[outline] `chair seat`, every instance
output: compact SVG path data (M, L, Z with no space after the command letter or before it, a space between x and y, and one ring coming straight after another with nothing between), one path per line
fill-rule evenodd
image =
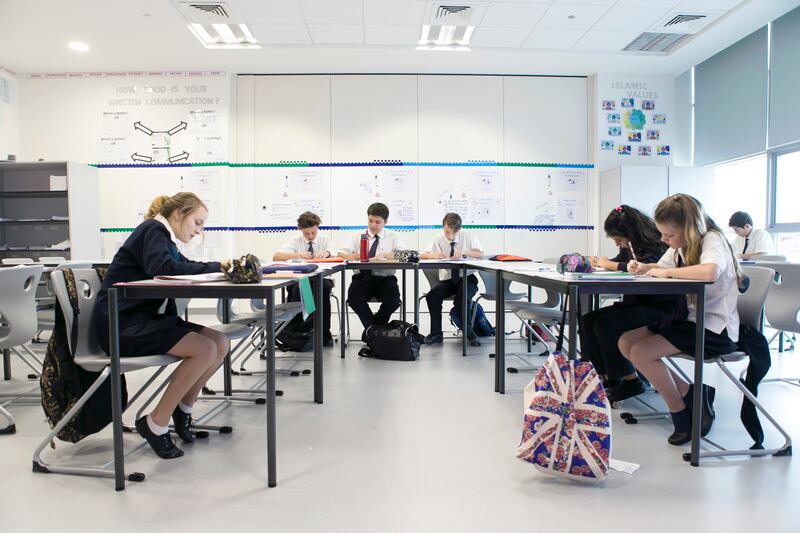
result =
M556 320L561 318L562 312L560 309L547 307L527 302L512 301L506 303L506 308L517 315L520 319L527 320L534 320L549 319Z
M743 360L747 358L748 354L746 352L737 351L726 354L710 359L706 359L705 363L713 363L719 361L727 363L734 362L738 362ZM669 357L675 357L688 360L694 361L694 357L682 353Z
M120 357L121 371L123 373L135 370L168 365L180 361L180 358L168 355L148 355L150 356L124 357ZM88 371L97 372L101 371L110 364L110 358L104 354L100 355L84 355L75 357L74 362Z
M505 295L505 301L508 306L509 301L514 301L523 299L528 297L527 293L510 292ZM493 292L492 294L486 293L480 293L481 298L493 301L496 300L496 296Z
M230 323L228 324L220 324L212 326L205 326L211 329L223 333L230 341L247 337L254 331L250 327L237 323Z

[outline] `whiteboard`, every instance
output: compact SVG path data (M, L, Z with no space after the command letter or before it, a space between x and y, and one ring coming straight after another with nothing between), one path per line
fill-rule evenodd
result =
M252 220L255 227L296 227L298 215L306 211L311 211L319 215L325 224L329 224L331 211L330 190L330 168L322 167L267 167L265 168L256 168L251 172L242 172L239 177L243 184L239 186L240 194L248 192L246 182L251 181L251 194L243 197L252 199L249 203L253 205Z
M588 185L587 168L528 167L505 167L505 224L511 225L556 226L588 226Z
M333 210L332 224L339 226L366 226L367 207L374 202L385 203L389 208L389 225L398 226L419 225L418 206L418 167L408 166L364 166L362 167L332 167L330 181Z
M449 212L459 213L465 225L502 225L504 220L503 209L503 168L491 166L482 167L462 166L455 167L433 166L431 167L420 167L420 208L422 225L441 225L444 215Z

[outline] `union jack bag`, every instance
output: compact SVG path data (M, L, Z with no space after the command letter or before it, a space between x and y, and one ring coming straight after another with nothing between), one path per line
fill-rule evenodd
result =
M524 394L525 411L521 441L516 451L517 457L532 464L544 472L583 481L602 481L608 475L611 441L610 409L607 397L592 363L569 360L563 353L553 352L526 388Z

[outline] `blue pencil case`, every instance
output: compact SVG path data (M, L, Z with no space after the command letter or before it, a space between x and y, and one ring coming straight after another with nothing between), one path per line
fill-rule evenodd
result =
M283 263L279 264L275 264L267 265L262 267L262 273L269 274L279 272L308 273L316 271L319 267L317 264L288 264Z

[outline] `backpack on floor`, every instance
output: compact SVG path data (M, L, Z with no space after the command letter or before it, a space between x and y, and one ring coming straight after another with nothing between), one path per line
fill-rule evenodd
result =
M532 464L544 472L583 481L602 481L608 475L611 446L611 428L609 403L596 371L590 362L570 361L562 352L555 352L547 358L545 363L524 391L524 416L522 438L516 450L517 458Z
M74 362L67 335L73 340L72 346L75 346L79 320L90 320L90 317L79 316L78 296L75 280L71 269L62 269L73 315L72 331L67 332L65 319L60 305L55 305L55 320L53 330L47 346L40 378L41 401L49 425L54 428L96 380L101 373L87 371ZM106 379L84 405L80 411L58 432L57 437L62 440L75 443L92 434L101 431L112 421L111 398L111 380ZM124 373L121 377L121 394L123 412L128 400ZM105 269L96 269L101 282L105 274Z
M473 332L479 337L493 337L495 334L495 329L491 324L486 316L485 311L479 303L472 303L471 305L477 305L473 326ZM453 306L449 313L451 323L459 330L463 330L461 316Z
M304 352L313 350L313 317L308 317L308 320L303 320L301 313L297 313L289 322L275 337L275 347L281 351L287 351Z

